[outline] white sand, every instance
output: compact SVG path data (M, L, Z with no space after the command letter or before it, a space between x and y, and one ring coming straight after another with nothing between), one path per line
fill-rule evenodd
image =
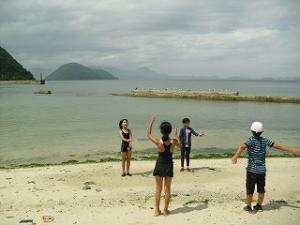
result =
M243 211L245 192L245 173L246 159L240 160L237 165L231 165L229 159L215 160L191 160L194 172L179 172L179 161L175 161L175 175L172 185L172 200L170 204L171 215L166 216L153 217L154 195L154 180L152 173L155 161L137 162L132 162L132 169L133 177L120 177L120 163L113 162L98 164L74 165L24 169L0 170L0 225L17 225L21 219L33 219L38 224L44 224L40 218L44 215L51 215L55 218L54 222L45 224L69 225L74 224L86 225L111 224L148 224L220 224L224 225L237 224L273 225L280 224L300 224L300 158L279 158L277 159L267 159L268 167L265 206L265 211L261 213L250 214ZM93 181L90 190L83 190L84 182ZM273 202L280 200L286 201L279 203ZM163 198L161 204L163 209Z

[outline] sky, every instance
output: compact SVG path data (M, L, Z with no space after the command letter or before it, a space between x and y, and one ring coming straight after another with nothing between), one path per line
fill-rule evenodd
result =
M141 0L31 0L0 0L0 45L10 52L27 69L36 68L53 70L64 63L75 62L94 67L113 67L131 69L145 66L162 73L177 76L210 76L227 77L238 76L246 78L279 77L300 77L300 0Z

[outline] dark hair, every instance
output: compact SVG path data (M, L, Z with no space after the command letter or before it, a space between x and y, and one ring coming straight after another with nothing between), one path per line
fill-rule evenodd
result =
M260 137L263 132L258 132L252 131L253 136L258 137Z
M183 125L185 123L190 123L190 119L188 118L184 118L182 121Z
M119 124L119 128L122 129L122 124L124 120L128 123L128 119L123 119L121 120L120 120Z
M170 139L170 137L169 136L172 131L172 126L169 122L165 121L163 121L160 125L159 127L161 132L163 136L162 137L162 141L164 142Z

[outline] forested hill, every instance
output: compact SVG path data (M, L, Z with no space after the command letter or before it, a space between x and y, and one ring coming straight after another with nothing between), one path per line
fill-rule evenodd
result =
M0 46L0 80L33 80L35 79L32 74L32 73L27 70L10 55L5 49Z

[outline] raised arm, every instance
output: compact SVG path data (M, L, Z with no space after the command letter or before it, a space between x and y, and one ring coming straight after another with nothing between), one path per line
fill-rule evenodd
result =
M236 164L237 162L237 160L245 149L247 148L247 145L245 144L243 144L239 146L234 156L231 158L232 164Z
M122 131L120 129L119 134L119 136L121 140L129 143L131 142L131 139L127 139L123 137Z
M175 128L174 133L175 138L174 141L175 146L180 147L181 146L180 139L178 135L178 130L179 129Z
M147 130L147 136L149 139L150 140L157 146L160 148L161 148L161 144L162 145L160 141L152 134L152 128L154 123L156 119L156 116L154 115L152 115L149 120Z
M283 145L277 144L274 143L272 147L282 151L285 151L291 153L291 154L300 155L300 150L293 148L288 147Z

